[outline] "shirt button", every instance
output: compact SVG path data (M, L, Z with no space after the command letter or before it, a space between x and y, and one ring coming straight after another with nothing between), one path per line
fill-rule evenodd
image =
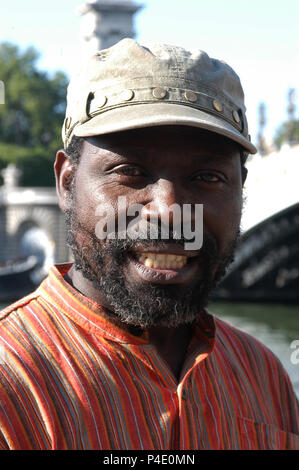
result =
M185 400L187 399L188 395L188 393L186 389L182 389L182 399Z

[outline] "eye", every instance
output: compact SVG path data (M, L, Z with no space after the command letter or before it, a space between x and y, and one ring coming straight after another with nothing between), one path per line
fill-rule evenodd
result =
M126 167L118 169L118 172L127 176L141 176L142 174L142 172L136 167Z
M215 183L219 183L224 182L224 178L217 174L212 172L202 172L198 174L197 174L194 179L198 181L201 181L205 183L211 183L211 184Z
M118 167L113 170L116 173L120 175L131 177L138 177L145 176L145 172L140 168L135 166L121 166L123 167Z

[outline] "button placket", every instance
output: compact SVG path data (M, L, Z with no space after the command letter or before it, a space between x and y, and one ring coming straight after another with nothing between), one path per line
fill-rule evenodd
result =
M188 381L184 381L182 385L182 383L179 384L177 389L177 393L179 400L179 402L186 401L188 397L187 382Z
M181 395L183 400L186 401L188 397L188 393L186 388L184 388L182 389L182 393Z

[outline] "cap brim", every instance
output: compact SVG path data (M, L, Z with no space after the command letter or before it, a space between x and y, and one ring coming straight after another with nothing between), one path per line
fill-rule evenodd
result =
M195 127L208 130L224 136L236 142L246 149L249 153L253 154L257 152L256 147L228 122L216 116L194 108L179 104L158 102L156 103L131 105L115 108L95 116L85 123L77 125L73 131L73 135L80 137L85 137L99 135L140 128L151 127L166 125L181 125Z

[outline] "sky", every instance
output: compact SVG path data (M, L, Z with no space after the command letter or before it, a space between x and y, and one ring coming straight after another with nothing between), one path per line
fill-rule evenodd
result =
M295 88L296 119L299 113L299 0L251 0L247 2L236 0L136 0L143 8L135 17L136 38L140 43L161 42L178 45L187 48L200 48L211 56L225 61L234 68L240 77L244 89L249 127L253 142L256 142L258 127L258 108L261 101L266 105L266 125L264 131L265 137L270 141L281 123L287 119L287 95L290 88ZM40 69L49 71L64 70L69 76L77 67L81 49L80 28L80 15L75 11L85 0L16 0L12 1L0 0L0 42L7 41L17 44L23 49L30 45L38 49L41 55L38 64Z

